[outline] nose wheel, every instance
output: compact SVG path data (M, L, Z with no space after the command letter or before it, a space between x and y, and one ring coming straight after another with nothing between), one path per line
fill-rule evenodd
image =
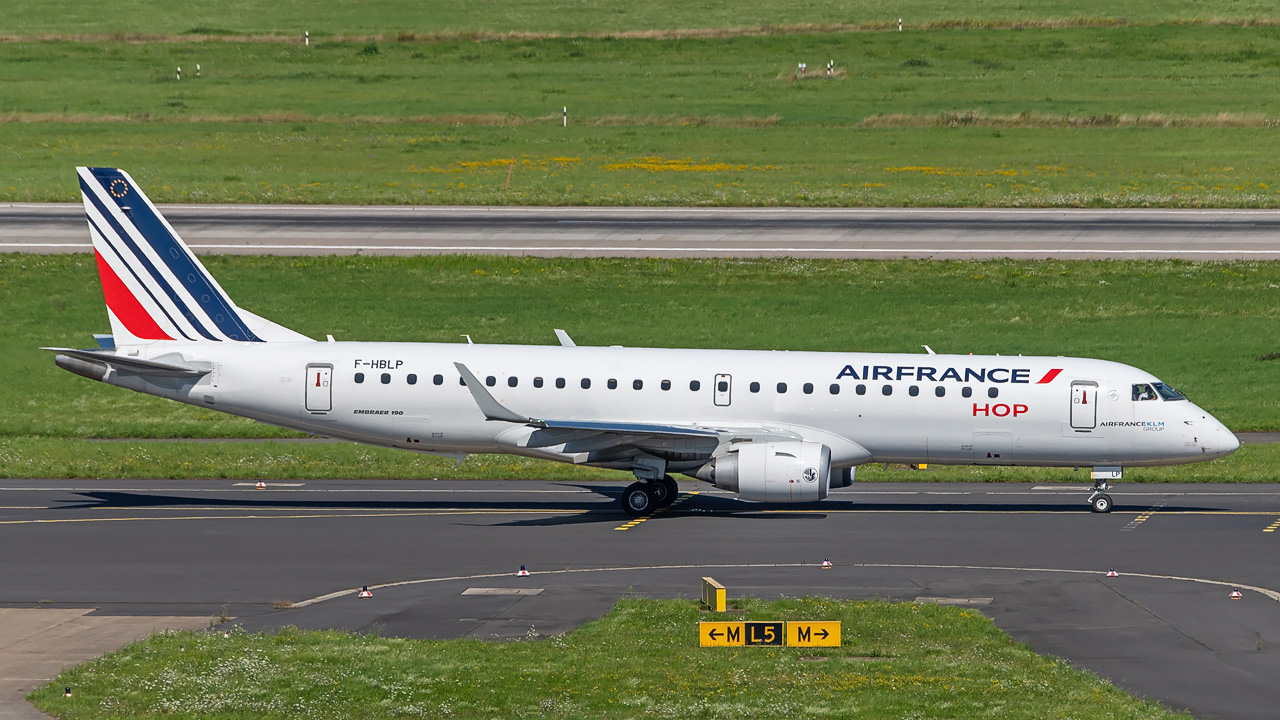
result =
M1104 480L1096 480L1093 488L1093 492L1089 499L1092 512L1099 513L1107 513L1111 511L1113 504L1111 497L1106 492L1109 488L1109 484Z

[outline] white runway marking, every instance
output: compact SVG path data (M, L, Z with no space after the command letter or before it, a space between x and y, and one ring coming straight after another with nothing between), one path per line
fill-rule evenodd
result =
M708 564L692 564L566 569L531 571L531 575L559 575L589 573L684 569L745 569L768 568L821 568L821 563ZM840 567L867 568L968 570L1000 572L1054 573L1105 577L1107 571L1049 568L962 565L871 563L850 563ZM1209 579L1147 573L1125 572L1123 576L1205 584L1255 592L1280 603L1280 592L1267 588ZM385 588L456 581L465 581L503 577L516 577L512 571L459 576L451 576L400 581L367 586L371 590ZM293 603L292 608L299 608L342 597L356 595L362 588L349 588Z
M1155 248L1146 249L1010 248L919 248L908 246L881 248L787 246L783 247L752 246L740 247L705 246L697 247L654 245L614 246L594 245L549 245L531 246L509 245L366 245L248 244L207 244L187 243L194 250L314 251L389 252L455 252L464 253L487 252L516 254L538 252L650 253L654 252L692 254L755 253L782 255L797 253L830 254L878 254L977 255L1075 255L1124 256L1157 255L1251 256L1280 255L1280 248L1258 250L1236 249L1177 249ZM37 248L79 248L87 252L92 248L87 244L51 243L0 243L0 250L19 250Z

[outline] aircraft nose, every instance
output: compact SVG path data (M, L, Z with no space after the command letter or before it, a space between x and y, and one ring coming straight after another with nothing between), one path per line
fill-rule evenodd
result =
M1235 452L1240 446L1240 441L1232 432L1219 422L1216 434L1216 454L1220 456L1225 456Z

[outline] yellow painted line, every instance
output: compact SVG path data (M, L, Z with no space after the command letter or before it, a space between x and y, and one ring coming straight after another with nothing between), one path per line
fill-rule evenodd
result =
M804 510L798 509L772 509L750 510L744 510L758 513L835 514L961 514L994 515L1044 514L1057 515L1075 515L1074 511L1052 510L966 510L962 509L950 510L886 510L864 509L831 509L817 508ZM1183 515L1230 516L1276 516L1278 511L1223 511L1201 510L1175 510L1161 509L1160 514L1166 516ZM1134 511L1112 511L1111 515L1141 514ZM727 511L714 514L734 514ZM1082 506L1082 510L1087 513L1087 507Z
M698 490L678 496L669 506L660 508L649 515L636 518L615 528L614 531L625 531L633 528L647 520L658 515L679 504L686 501L692 497L699 494Z
M361 518L410 517L445 515L556 515L585 514L586 510L543 510L533 509L481 510L459 509L453 510L350 514L255 515L178 516L170 517L129 517L37 519L0 521L0 525L77 523L104 522L173 521L206 520L275 519Z
M1271 533L1276 531L1280 526L1280 519L1277 520L1264 529L1263 532Z

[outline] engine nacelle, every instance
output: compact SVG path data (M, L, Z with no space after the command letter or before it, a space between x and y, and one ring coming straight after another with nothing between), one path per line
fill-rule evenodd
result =
M830 448L819 442L792 442L748 443L741 444L736 452L719 457L701 468L697 474L699 478L713 482L718 488L737 493L744 498L752 501L786 503L811 502L827 498L831 482Z

